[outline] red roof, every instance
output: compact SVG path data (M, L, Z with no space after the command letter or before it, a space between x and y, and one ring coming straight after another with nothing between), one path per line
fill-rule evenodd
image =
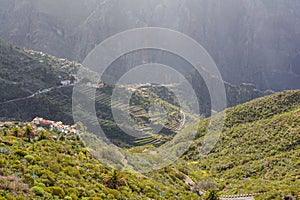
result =
M40 122L41 124L50 125L52 123L48 120L41 120Z

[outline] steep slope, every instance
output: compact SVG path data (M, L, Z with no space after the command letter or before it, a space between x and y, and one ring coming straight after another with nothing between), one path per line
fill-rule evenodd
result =
M212 187L218 189L220 194L241 194L262 193L255 199L281 199L286 195L298 195L300 182L299 172L300 140L300 91L288 91L261 98L239 106L228 109L223 131L217 143L211 153L200 157L200 151L208 123L208 119L202 120L199 124L199 128L197 137L190 149L182 159L175 164L175 168L183 172L191 177L200 189L206 190Z
M0 199L84 199L168 199L172 198L179 199L197 199L197 195L185 189L184 184L170 185L165 185L143 175L125 173L113 170L103 165L90 154L88 149L84 147L78 136L74 135L60 135L53 132L42 130L37 131L29 143L26 134L26 124L20 123L16 123L12 125L1 126L0 135Z
M67 61L62 61L54 57L44 54L40 52L28 51L26 52L15 47L5 42L0 41L0 77L1 87L0 102L4 102L18 98L26 97L35 93L42 90L54 87L59 86L61 81L67 79L71 78L71 73L75 70L77 66L71 62Z

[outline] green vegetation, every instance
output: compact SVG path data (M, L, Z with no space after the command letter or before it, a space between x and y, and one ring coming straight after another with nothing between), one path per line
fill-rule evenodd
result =
M31 126L21 123L0 127L0 197L7 199L142 199L200 199L200 195L205 190L204 199L218 199L218 196L251 193L261 193L256 199L280 199L288 195L295 196L299 194L300 175L300 91L288 91L261 98L226 110L226 118L223 130L217 144L209 155L200 156L203 139L207 132L209 118L200 121L198 126L190 126L189 129L198 129L197 137L186 154L182 158L172 165L145 175L125 173L110 169L96 160L76 135L58 135L54 132L33 130ZM162 87L146 87L137 89L131 100L130 114L141 127L150 122L149 109L155 104L162 105L168 113L168 122L163 130L158 134L138 140L123 133L113 120L110 106L113 86L97 89L95 106L99 122L110 140L119 146L128 148L131 152L143 152L146 148L151 149L168 141L174 137L174 131L182 119L177 100L171 92ZM0 95L0 102L26 97L39 90L57 86L62 79L72 79L71 73L76 72L77 64L50 56L37 53L31 54L0 41L0 87L3 91ZM71 124L73 123L71 98L73 86L53 90L33 97L12 102L0 103L0 118L4 120L14 119L22 121L30 121L36 116ZM267 94L256 90L250 85L233 86L226 83L229 107ZM208 99L203 94L200 108L205 115L210 109ZM194 80L193 84L198 85L197 92L205 91L205 86ZM153 124L159 124L159 118L154 111ZM82 95L90 95L93 89L87 89ZM89 113L83 113L83 117L89 117ZM115 152L104 152L109 156ZM91 126L96 125L97 121L91 122ZM186 117L193 117L186 112Z
M80 64L39 52L27 50L22 50L0 40L0 88L2 92L0 95L0 120L9 120L30 121L37 116L57 121L61 121L67 124L73 124L72 107L72 96L73 86L57 88L61 81L65 79L75 80L73 75L79 68ZM168 114L168 122L159 135L153 135L140 141L123 133L113 120L110 103L111 103L110 95L111 97L113 87L107 86L96 91L96 101L95 105L100 124L104 131L109 134L109 138L116 144L123 147L127 147L151 144L160 145L173 138L175 129L180 125L182 118L178 108L178 99L175 98L173 93L164 87L155 87L141 88L133 94L131 101L132 105L130 113L136 122L142 127L149 123L149 107L156 103L162 105ZM268 93L258 91L252 86L247 85L235 86L225 83L228 97L229 106L232 106L267 94ZM196 93L199 95L200 109L204 116L210 116L210 99L205 84L194 77L189 78L195 88ZM35 95L30 97L30 95L35 94L39 91L54 87L54 89L45 93ZM93 89L88 89L82 93L90 97L93 93ZM159 127L160 120L154 120L150 121L156 126ZM178 87L179 90L184 91L184 85ZM89 80L79 80L86 84ZM89 117L89 112L84 114ZM157 119L161 117L156 116ZM188 96L183 93L182 95ZM28 139L30 140L29 134Z
M0 102L28 96L38 91L59 85L61 80L67 79L71 79L70 73L74 71L78 66L70 62L65 63L54 57L46 55L41 56L40 54L36 54L32 55L10 45L0 40L0 87L1 91L0 98ZM63 66L68 66L68 68L64 68Z
M172 198L181 199L186 199L193 194L192 191L184 190L180 187L176 185L165 185L155 180L142 175L125 173L114 170L104 166L90 154L76 135L66 136L65 141L55 141L56 133L47 131L38 132L30 142L25 134L28 129L27 124L17 123L8 127L4 128L0 131L0 158L0 196L6 199L168 199ZM19 126L18 137L15 137L14 131L16 126ZM10 141L12 145L6 145L6 141ZM3 135L6 131L6 136Z
M214 189L210 189L204 196L204 200L218 200L221 198L219 198L216 190Z
M1 156L0 163L0 196L9 199L81 199L85 197L91 199L202 199L197 193L208 191L204 194L203 199L217 199L223 195L233 195L255 193L261 193L255 199L281 199L285 196L291 196L299 194L300 181L299 177L300 135L300 91L288 91L266 97L226 110L227 115L224 128L218 143L209 155L199 157L200 150L208 119L201 120L197 137L190 149L183 157L171 166L143 175L120 172L104 166L89 153L77 136L73 135L68 136L62 141L55 141L56 132L43 131L38 133L29 141L25 134L31 128L21 123L5 127L0 132L0 152Z
M72 107L72 98L73 86L59 88L60 81L66 79L75 80L71 74L76 72L80 65L63 59L59 59L49 55L33 51L24 51L6 43L1 41L0 44L0 65L1 69L0 76L0 84L3 92L0 95L0 117L1 121L8 120L30 121L37 116L57 121L62 121L66 124L73 124ZM96 95L97 102L96 103L97 114L100 122L105 132L110 133L109 137L114 143L124 147L129 147L133 145L140 145L138 141L122 132L113 120L111 109L111 101L110 97L112 93L113 87L107 86L104 88L98 89ZM148 91L153 98L150 99L140 93L135 93L135 98L132 103L131 114L140 122L140 126L144 126L149 120L149 116L147 112L147 106L151 105L154 96L159 99L158 95L155 95L156 92L168 99L164 100L159 100L171 114L168 118L169 122L167 126L172 127L181 120L178 116L178 107L172 105L174 98L169 94L167 90L159 91L149 90ZM82 94L90 95L93 89L88 87ZM40 91L54 87L54 89L45 93L37 94L36 92ZM25 136L30 140L31 136L30 130L26 130ZM171 135L175 133L171 130L166 128L164 132ZM14 134L18 136L19 129L16 128ZM152 142L157 139L149 137ZM124 135L123 139L120 135ZM29 95L36 94L32 96Z
M256 199L281 199L286 195L295 195L299 194L300 179L299 174L300 165L299 161L300 151L300 91L288 91L258 99L242 105L225 110L227 114L223 131L215 147L210 154L200 157L201 144L206 133L206 129L209 119L202 120L199 124L199 129L197 137L190 149L174 167L178 169L184 169L184 173L190 176L198 185L201 189L206 190L210 188L214 188L218 190L220 195L231 195L255 193L262 193L262 195L256 197Z

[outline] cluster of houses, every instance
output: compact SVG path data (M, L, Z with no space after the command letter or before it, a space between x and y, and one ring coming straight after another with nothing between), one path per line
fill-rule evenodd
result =
M35 51L33 50L23 49L24 51L25 52L33 56L40 58L40 62L44 62L46 58L47 59L51 59L52 62L55 61L55 65L59 66L63 68L67 68L71 67L74 63L70 61L69 61L66 59L61 58L59 59L51 55L43 53L44 52ZM79 63L78 65L80 65Z
M100 89L105 88L105 84L103 83L97 84L93 84L90 82L89 81L86 85L86 86L94 88L96 88Z
M94 84L90 82L89 82L85 84L87 85L85 86L93 88L101 89L105 88L105 84L103 83L98 84ZM65 80L61 81L61 86L68 86L74 84L71 80ZM76 84L78 80L76 80L75 82ZM74 74L73 77L76 77Z
M80 67L81 65L82 64L75 63L70 61L66 59L60 58L60 59L48 54L46 54L42 52L31 50L24 49L24 53L25 52L33 56L40 58L40 61L41 63L45 61L46 60L51 61L52 64L56 66L58 66L62 68L71 68L69 67L76 65L74 66ZM72 85L73 82L70 80L62 80L61 83L62 86L67 86ZM76 77L77 76L70 74L74 77Z
M149 83L147 84L140 84L124 85L119 85L118 87L126 90L130 92L130 93L139 92L146 95L145 90L146 92L148 88L152 86L153 85Z
M13 122L0 122L0 130L5 128L5 127L13 125Z
M24 49L25 52L31 55L36 56L44 57L47 55L45 53L31 50Z
M41 130L45 128L47 129L56 131L60 133L65 133L70 135L74 134L78 134L80 132L76 129L76 125L65 125L61 122L57 122L49 120L44 119L39 117L35 117L31 123L32 127L38 130L40 129Z
M61 83L62 86L67 86L72 84L72 81L70 80L65 80L61 81Z

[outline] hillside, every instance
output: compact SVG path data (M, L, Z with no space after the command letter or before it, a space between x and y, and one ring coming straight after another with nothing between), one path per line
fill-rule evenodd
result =
M300 90L296 91L288 91L281 93L254 100L248 103L227 109L225 114L227 114L223 131L216 145L210 154L200 157L201 143L206 132L207 123L209 119L202 120L199 124L199 128L197 137L190 149L183 157L170 171L180 170L193 179L197 187L203 190L206 190L212 187L217 189L221 195L225 195L263 193L255 198L265 200L281 199L286 195L298 195L300 182L300 165L299 161L300 151ZM161 172L161 180L165 173Z
M3 41L0 41L0 79L2 91L0 95L0 119L5 120L10 120L31 121L34 117L38 116L63 122L69 124L73 124L72 107L72 100L73 84L62 86L60 81L67 80L74 80L76 71L81 65L77 63L62 59L40 52L29 50L22 50ZM104 101L96 102L97 111L100 122L104 129L109 132L112 140L117 139L121 145L127 145L124 143L134 144L134 138L125 136L120 139L121 131L114 123L110 109L110 98L113 88L107 85L105 88L97 89L97 98L103 98ZM147 100L140 94L136 93L137 99L132 103L138 105L133 107L147 114L142 102L149 104L152 100ZM170 126L174 123L178 123L179 117L175 115L169 118L172 122ZM168 102L162 101L166 107L170 107ZM146 122L149 116L146 116L141 120ZM155 91L149 91L154 95ZM168 110L174 110L172 107ZM172 99L171 95L168 99ZM93 90L91 87L89 90Z
M81 65L77 63L62 59L40 52L29 50L22 50L2 41L0 43L0 69L1 67L0 77L1 87L3 92L0 95L0 119L6 120L30 121L37 116L63 122L67 124L73 124L72 103L73 84L64 86L61 85L61 81L68 79L73 81L76 77L76 72ZM135 121L142 127L149 123L149 107L155 102L159 102L170 113L167 124L162 131L163 139L157 140L157 138L150 137L143 142L137 141L132 137L124 134L116 124L113 119L110 106L111 99L110 99L114 86L107 86L103 88L98 88L96 94L96 99L101 99L95 103L99 121L105 132L109 133L109 138L115 143L122 146L127 146L146 144L150 142L160 144L171 139L174 135L174 128L178 127L182 120L182 116L179 112L175 97L169 90L163 87L150 87L143 93L142 88L138 88L131 101L131 113ZM269 92L259 91L252 85L245 84L237 86L225 83L229 106L233 106L250 100L259 97L269 94ZM197 77L191 76L190 81L193 82L200 104L199 106L202 116L210 116L210 96L207 92L207 87L203 81L196 81ZM93 91L93 87L82 92L89 96ZM184 91L183 85L177 89ZM124 91L128 90L125 86Z
M25 50L21 50L7 43L0 40L0 83L1 87L0 102L3 102L18 98L26 97L44 89L46 89L60 85L60 81L67 79L71 79L71 74L78 68L78 64L65 60L55 58L55 57L39 52Z
M300 91L286 91L252 101L226 110L227 114L223 131L217 144L210 154L199 158L201 143L206 131L206 127L209 119L200 120L197 137L188 151L182 158L172 165L160 170L151 172L143 175L118 172L104 166L95 159L83 145L78 136L74 135L62 135L44 130L35 131L35 136L29 141L27 132L31 129L26 128L26 123L8 123L1 125L0 136L1 155L0 164L0 194L6 198L14 199L10 196L21 196L25 199L29 198L42 199L46 197L50 199L54 196L76 199L86 197L96 197L106 199L116 198L145 199L149 198L158 199L200 199L197 193L201 193L213 188L217 190L219 195L232 195L261 193L254 198L265 200L281 199L285 196L299 194L299 187L300 181L299 174L300 138ZM117 177L114 182L109 181L113 177Z
M140 174L133 174L125 173L113 170L103 165L90 154L88 149L84 147L78 136L74 135L60 135L56 133L41 129L37 130L33 130L24 123L15 123L8 125L1 125L0 132L0 199L18 200L33 199L95 199L168 199L172 198L179 199L197 199L197 195L185 189L184 184L170 185L165 185L153 179ZM28 141L28 133L35 132L33 137Z

